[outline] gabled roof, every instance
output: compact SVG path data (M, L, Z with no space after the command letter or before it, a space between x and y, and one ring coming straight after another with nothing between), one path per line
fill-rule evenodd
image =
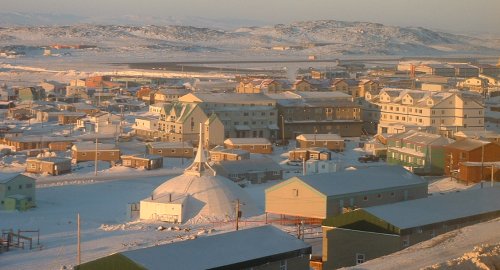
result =
M224 141L224 144L237 145L235 144L244 145L257 145L255 144L262 145L268 145L272 143L267 139L265 138L229 138Z
M438 195L420 199L406 201L397 203L364 208L365 211L401 229L413 228L441 222L450 221L476 215L495 212L500 215L500 187L491 187L487 188L463 191L444 195Z
M315 140L328 141L345 141L337 134L302 134L298 136L297 135L296 140L302 140L311 141Z
M302 254L306 255L311 253L311 246L296 238L270 225L230 232L211 236L197 238L194 240L184 241L145 248L120 253L138 265L150 270L171 269L190 269L194 270L203 269L242 269L260 265L269 261L270 258L275 258L274 261L298 256Z
M446 146L447 148L452 149L456 149L464 151L471 151L480 148L484 145L490 144L492 142L473 139L465 138L467 139L459 140Z
M221 168L229 174L236 174L249 172L256 171L260 172L265 171L280 171L282 170L281 166L270 158L255 158L257 159L234 160L224 160L215 165L216 169Z
M287 184L292 181L299 180L306 184L328 197L333 196L341 196L341 195L375 191L401 187L419 185L427 185L427 182L420 177L413 174L400 166L378 166L353 170L330 173L293 177L286 181L266 189L266 193Z
M27 178L32 180L34 181L36 180L32 178L19 173L0 173L0 184L5 184L19 177L20 178Z

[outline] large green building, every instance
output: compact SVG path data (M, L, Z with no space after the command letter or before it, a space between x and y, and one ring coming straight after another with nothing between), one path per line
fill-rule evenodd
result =
M414 173L428 175L444 175L445 157L445 151L444 146L450 144L453 140L439 135L411 130L410 131L392 136L387 138L387 162L390 164L396 164L411 168Z

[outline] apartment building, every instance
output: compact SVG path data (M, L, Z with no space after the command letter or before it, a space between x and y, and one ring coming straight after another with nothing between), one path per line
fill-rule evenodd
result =
M362 102L363 106L363 121L378 123L378 128L377 133L401 133L413 129L425 130L432 133L439 133L451 137L455 132L471 130L478 131L484 130L484 105L482 97L475 93L452 90L448 92L432 92L417 90L384 88L377 94L368 92L365 96L366 102Z
M276 101L262 94L215 93L190 93L178 99L182 103L188 103L195 104L207 114L215 113L221 121L224 127L224 138L267 138L273 140L277 138L279 128L277 124L277 115Z
M200 122L207 133L206 138L206 145L221 145L223 142L224 126L218 117L214 114L207 116L199 103L175 102L164 106L160 113L159 126L159 134L163 142L198 142L198 135L200 132Z
M362 132L361 107L356 103L352 101L352 97L346 94L339 92L286 92L282 94L267 95L276 100L279 114L278 121L282 131L278 138L293 139L301 134L324 134L333 133L348 137L353 136L360 136Z

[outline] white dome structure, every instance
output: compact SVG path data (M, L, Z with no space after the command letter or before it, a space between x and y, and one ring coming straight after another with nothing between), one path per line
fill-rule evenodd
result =
M215 171L211 168L207 161L203 146L202 134L200 134L200 141L197 154L192 165L186 169L184 173L167 181L155 189L150 197L141 201L140 212L141 219L149 219L183 223L189 220L192 222L211 220L225 220L234 218L236 214L236 207L239 201L242 216L247 217L258 215L259 212L253 201L241 187L232 181L224 177L216 175Z

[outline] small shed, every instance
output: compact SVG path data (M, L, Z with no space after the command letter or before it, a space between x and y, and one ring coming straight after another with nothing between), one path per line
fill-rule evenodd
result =
M218 146L209 151L210 155L210 160L213 162L217 162L225 160L243 160L250 159L250 154L248 151L239 149L227 149L222 146Z
M158 169L163 167L163 157L156 155L149 155L137 154L135 155L122 155L121 157L122 161L122 165L126 167L139 168L143 168L147 170L149 170Z
M335 134L303 134L296 137L297 147L301 148L318 147L323 147L329 150L334 151L344 151L345 147L344 141L339 135Z
M224 146L229 149L240 149L245 150L251 153L270 154L274 151L273 150L272 144L268 139L264 138L229 138L224 141Z
M140 201L140 219L148 220L152 220L175 223L180 223L184 221L187 198L190 195L182 194L178 194L171 193L154 198L152 194L150 198L144 199Z
M188 142L151 142L146 145L146 149L148 154L153 155L157 155L163 157L191 158L195 157L194 156L194 149L192 144Z
M71 159L67 158L51 157L45 157L41 158L28 158L26 162L26 172L32 173L57 175L71 172Z

